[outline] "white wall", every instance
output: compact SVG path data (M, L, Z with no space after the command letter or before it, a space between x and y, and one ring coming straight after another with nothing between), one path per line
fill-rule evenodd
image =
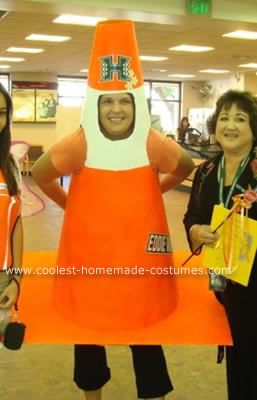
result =
M44 151L48 150L56 141L56 128L55 123L22 123L14 122L12 130L12 140L22 140L27 142L32 145L33 144L38 144L43 145Z
M255 73L247 73L249 74L245 74L245 83L244 88L249 91L253 94L257 96L257 77Z
M208 107L215 107L216 102L220 95L221 95L225 92L230 89L244 90L245 88L245 82L244 75L240 73L239 73L230 79L217 79L208 81L208 82L212 87L210 91L210 95L208 101Z
M205 105L203 100L199 94L198 88L199 86L202 82L189 81L185 81L182 85L182 99L181 116L188 116L189 110L191 108L200 108L205 107Z

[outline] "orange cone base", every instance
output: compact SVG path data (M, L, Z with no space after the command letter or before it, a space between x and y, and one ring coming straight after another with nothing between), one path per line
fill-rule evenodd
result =
M178 274L179 267L188 256L189 252L179 252L175 253L176 274L179 288L179 304L175 311L166 319L150 327L138 330L120 331L102 331L90 330L72 323L61 316L52 304L54 275L50 275L56 264L56 252L39 252L35 253L25 253L24 268L29 267L33 268L31 273L24 275L19 306L19 319L27 325L25 343L42 343L71 344L76 343L99 344L189 344L202 345L231 344L232 340L223 307L218 303L213 294L208 288L208 274L200 274L196 271L203 271L201 264L201 256L193 257L186 267L190 269L191 273ZM40 275L36 273L38 267L43 267L51 273L46 275Z

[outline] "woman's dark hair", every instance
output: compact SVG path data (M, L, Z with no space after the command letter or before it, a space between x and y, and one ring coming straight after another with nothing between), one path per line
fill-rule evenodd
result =
M9 193L11 195L15 195L18 191L18 187L17 182L15 177L15 173L17 173L17 167L13 158L10 152L11 142L10 124L12 115L13 108L12 103L11 97L1 83L0 85L0 93L4 96L6 103L7 110L6 111L6 124L0 133L0 169L1 169L7 184Z
M178 141L182 143L184 143L186 134L186 131L189 127L190 126L188 117L184 116L183 116L180 122L180 125L178 129L177 128L178 136ZM188 125L186 128L184 127L183 122L186 121Z
M183 125L183 123L185 120L188 124L189 127L189 124L190 126L188 117L184 116L183 116L180 122L180 128L185 129Z
M257 101L250 92L246 91L233 90L229 90L219 97L216 103L216 109L214 113L207 121L207 126L209 134L215 134L217 122L220 113L223 109L228 110L231 108L232 104L236 104L238 108L248 114L249 118L249 122L255 141L257 140Z

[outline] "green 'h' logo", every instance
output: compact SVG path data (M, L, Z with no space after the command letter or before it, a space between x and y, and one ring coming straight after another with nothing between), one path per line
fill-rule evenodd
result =
M113 56L105 56L107 57L102 57L100 58L101 64L101 74L100 81L112 81L113 79L113 74L117 72L118 80L124 81L128 81L129 79L129 57L123 56L118 56L118 62L116 63L113 62Z

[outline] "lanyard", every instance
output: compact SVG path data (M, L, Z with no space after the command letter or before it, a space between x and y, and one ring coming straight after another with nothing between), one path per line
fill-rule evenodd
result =
M224 200L223 190L224 190L225 170L225 161L224 154L220 162L220 175L219 196L219 203L225 207L226 208L227 208L232 196L238 181L244 170L246 165L248 162L250 158L250 154L249 154L241 161L239 165L235 176L231 186L228 194L226 200Z

